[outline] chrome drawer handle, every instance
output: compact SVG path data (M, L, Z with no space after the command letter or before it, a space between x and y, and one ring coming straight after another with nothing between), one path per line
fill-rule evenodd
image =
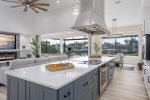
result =
M148 83L150 83L150 75L148 78Z
M64 97L65 98L69 97L71 93L69 92L65 94Z
M95 73L95 75L98 75L98 73Z
M144 69L144 74L146 74L146 69Z
M88 82L86 82L82 84L84 85L82 86L87 86L88 84Z

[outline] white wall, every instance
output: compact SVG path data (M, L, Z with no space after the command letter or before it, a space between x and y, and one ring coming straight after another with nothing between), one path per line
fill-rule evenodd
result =
M31 17L21 12L17 12L13 9L1 6L0 7L0 31L8 32L21 33L32 33L30 29L31 27L32 29L31 25L32 27Z
M30 42L32 42L32 39L36 37L32 35L28 35L22 34L20 36L20 49L21 49L20 53L20 57L27 57L27 54L32 54L32 49L31 46ZM26 47L25 50L21 50L23 49L22 46L25 46ZM34 55L32 55L32 56L33 56Z
M26 46L26 48L24 49L31 50L31 46L30 42L32 42L32 39L35 37L31 35L27 35L21 34L20 37L20 49L22 49L22 46Z
M144 22L143 28L144 27L144 32L145 34L150 34L150 6L149 7L145 7L143 8L143 18L144 18L143 22ZM145 22L144 21L145 21Z
M72 9L66 8L67 9L62 9L55 11L44 14L38 14L34 20L36 27L35 29L34 27L34 32L38 34L39 33L45 34L46 33L52 33L67 32L65 31L69 32L72 31L71 28L75 23L77 16L72 15Z

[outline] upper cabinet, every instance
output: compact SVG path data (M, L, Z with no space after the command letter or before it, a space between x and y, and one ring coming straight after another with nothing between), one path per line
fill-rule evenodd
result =
M144 22L143 26L143 30L145 34L150 34L150 0L143 0L143 22Z
M145 7L146 7L150 6L150 0L142 0L143 9Z
M146 34L150 34L150 7L145 7L147 8L143 8L143 12L144 22L144 26L143 24L144 28L144 33Z

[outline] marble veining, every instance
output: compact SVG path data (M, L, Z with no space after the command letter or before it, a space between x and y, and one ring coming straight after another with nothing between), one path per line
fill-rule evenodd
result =
M111 57L103 57L102 59L102 63L101 63L97 65L91 65L83 64L79 64L79 61L84 61L89 59L85 57L83 57L81 58L72 59L68 60L55 62L53 63L58 63L67 62L72 63L76 66L75 67L74 69L65 70L61 71L51 72L47 70L46 71L45 65L47 64L45 64L34 66L29 67L25 68L19 69L8 71L5 73L7 74L11 76L12 76L25 80L42 85L53 89L59 89L64 86L72 82L80 77L81 77L91 71L104 64L109 61L113 60L115 58Z

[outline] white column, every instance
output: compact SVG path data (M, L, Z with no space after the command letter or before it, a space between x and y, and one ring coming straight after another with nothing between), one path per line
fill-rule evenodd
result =
M91 42L91 54L96 54L95 49L95 42L97 44L100 49L100 52L97 53L102 54L102 39L100 35L94 35L93 37L92 35Z
M142 41L142 37L143 39L141 32L138 36L139 40L138 38L138 47L139 45L138 50L139 59L142 59L142 47L143 49L142 45L143 47Z
M96 41L96 36L95 35L91 37L91 55L95 54L95 48L94 50Z
M91 42L91 36L88 36L88 56L92 55L91 54L91 44L92 40Z
M63 39L60 39L60 53L63 54L64 54L64 50Z

